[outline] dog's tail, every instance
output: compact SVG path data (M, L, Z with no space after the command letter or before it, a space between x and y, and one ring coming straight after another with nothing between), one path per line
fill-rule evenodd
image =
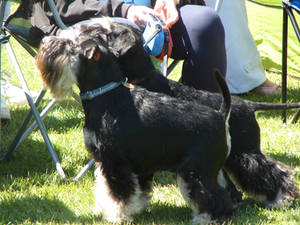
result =
M258 102L254 102L248 101L248 103L254 111L265 110L282 110L287 109L300 108L300 103L285 103L279 104L281 103L275 104L277 103Z
M223 98L222 105L221 103L220 111L226 120L229 118L231 109L231 97L230 92L227 85L225 80L221 74L221 73L219 70L215 69L214 72L215 79L216 79L222 94Z
M230 92L225 80L221 74L221 73L219 70L215 69L214 72L215 79L216 79L223 97L222 103L219 111L221 112L225 121L225 128L227 143L228 149L227 153L227 157L229 157L231 150L231 139L229 122L231 111L231 97Z

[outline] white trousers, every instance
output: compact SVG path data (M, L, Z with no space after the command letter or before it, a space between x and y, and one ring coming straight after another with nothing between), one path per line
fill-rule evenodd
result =
M249 91L266 81L266 76L262 64L260 55L258 51L254 40L248 26L247 11L246 12L245 0L224 0L219 11L219 15L225 28L225 42L227 57L227 65L226 80L231 93L244 93ZM205 0L206 4L211 7L214 8L216 0Z

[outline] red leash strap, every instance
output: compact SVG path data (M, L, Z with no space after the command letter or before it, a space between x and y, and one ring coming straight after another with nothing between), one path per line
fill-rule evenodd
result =
M170 58L172 51L173 44L172 39L171 33L169 29L167 28L163 28L167 30L168 34L169 41L168 42L168 58ZM157 56L155 57L161 60L163 60L165 53L165 47L167 46L164 46L160 54Z

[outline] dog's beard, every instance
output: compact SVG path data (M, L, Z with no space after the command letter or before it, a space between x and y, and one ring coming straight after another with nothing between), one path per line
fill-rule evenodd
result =
M51 85L50 90L54 98L59 99L61 99L72 95L72 87L75 82L76 84L76 79L74 75L70 66L68 66L64 68L62 73L59 77L57 81Z
M77 82L76 75L75 75L78 70L80 61L78 56L70 54L66 51L60 51L65 54L60 54L56 52L57 48L51 48L51 45L47 47L47 43L43 43L40 47L40 51L36 57L36 64L41 74L42 79L45 86L49 88L54 98L61 99L72 95L72 85Z

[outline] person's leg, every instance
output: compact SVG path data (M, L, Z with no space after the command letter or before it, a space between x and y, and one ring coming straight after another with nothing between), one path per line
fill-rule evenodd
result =
M172 54L172 58L179 59L184 59L182 74L182 82L187 85L200 89L215 92L220 91L213 75L214 68L219 69L224 76L226 75L226 58L224 34L224 29L220 19L214 10L208 7L192 5L187 5L179 8L180 17L179 21L171 28L171 32L174 44Z
M262 64L260 55L257 49L256 44L250 31L248 25L247 11L246 9L245 0L227 0L222 3L219 13L221 19L225 29L225 43L227 55L227 71L226 80L231 93L239 94L247 92L259 86L258 92L268 94L275 94L279 92L274 84L267 80L264 69ZM206 4L212 8L215 6L216 0L205 0ZM262 90L259 89L262 84Z

